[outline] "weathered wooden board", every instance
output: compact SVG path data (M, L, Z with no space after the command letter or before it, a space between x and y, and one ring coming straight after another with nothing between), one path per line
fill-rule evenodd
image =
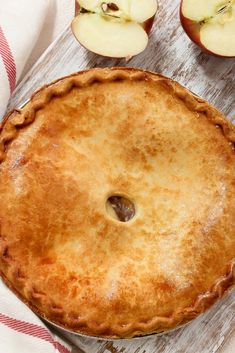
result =
M148 48L145 52L126 63L125 60L113 60L100 57L88 52L78 44L68 28L51 46L40 59L17 88L8 107L18 106L27 99L34 90L44 84L59 77L87 68L96 67L126 66L133 67L139 67L159 72L175 79L188 88L212 103L235 122L235 59L220 59L203 54L196 46L191 43L181 28L179 20L179 0L165 0L160 7L151 36L151 40ZM71 337L79 348L77 352L94 353L223 353L235 353L235 292L233 292L207 314L186 327L165 335L139 339L132 341L122 341L108 342L92 339Z

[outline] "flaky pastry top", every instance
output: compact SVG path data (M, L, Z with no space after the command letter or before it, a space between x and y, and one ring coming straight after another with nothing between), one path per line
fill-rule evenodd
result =
M205 311L233 285L235 280L235 128L220 112L175 82L160 75L135 69L116 68L112 69L96 69L78 73L59 80L37 91L23 109L12 111L2 122L0 137L0 227L0 271L4 280L26 304L43 317L72 331L102 337L130 337L168 330L189 321ZM111 195L123 195L135 204L135 215L129 222L120 222L107 212L106 202Z

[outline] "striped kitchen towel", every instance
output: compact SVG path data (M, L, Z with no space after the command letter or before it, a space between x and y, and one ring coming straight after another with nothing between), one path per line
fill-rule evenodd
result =
M74 16L75 4L74 0L0 0L0 121L5 112L9 98L15 87L18 80L30 67L46 48L66 26L70 23L73 16Z
M71 347L60 339L59 337L51 333L50 331L38 317L23 303L5 286L0 279L0 353L14 353L18 352L23 353L71 353Z
M5 111L8 100L15 87L17 81L22 71L28 57L40 34L43 24L48 5L48 0L34 0L33 2L29 0L0 0L0 117L2 117Z

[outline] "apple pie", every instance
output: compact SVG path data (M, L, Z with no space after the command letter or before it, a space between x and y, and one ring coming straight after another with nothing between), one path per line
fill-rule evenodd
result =
M145 335L170 330L188 322L204 312L235 284L235 128L219 111L175 82L160 75L135 69L115 68L89 70L63 78L38 90L23 108L14 110L3 120L0 133L0 271L3 280L28 306L42 317L70 331L98 337L123 338Z

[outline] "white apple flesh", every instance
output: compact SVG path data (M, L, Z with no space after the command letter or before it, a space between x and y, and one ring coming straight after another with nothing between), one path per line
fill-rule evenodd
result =
M137 55L145 49L148 43L148 31L150 30L154 16L157 10L157 0L113 0L112 2L97 0L78 0L80 11L72 23L72 29L75 36L82 46L93 52L100 55L117 58L130 57Z
M235 57L235 0L182 0L181 7L181 22L186 32L193 41L209 53L225 57Z
M148 41L148 35L137 23L129 22L122 24L115 20L107 20L99 15L97 14L83 14L82 16L78 16L73 23L76 28L77 37L82 45L91 51L104 56L121 58L127 56L133 56L141 52L146 48Z

